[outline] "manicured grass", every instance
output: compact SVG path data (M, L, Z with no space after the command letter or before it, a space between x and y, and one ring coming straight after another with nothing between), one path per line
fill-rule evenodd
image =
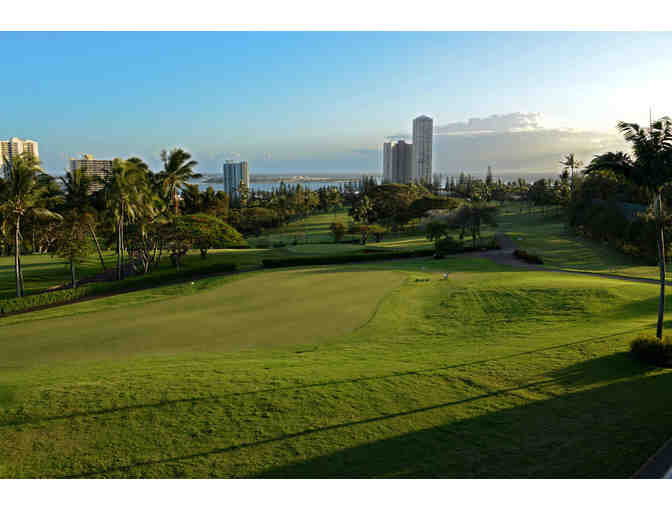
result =
M498 230L509 235L520 248L541 256L546 266L568 269L598 272L645 278L659 278L657 266L643 265L640 260L622 253L607 245L574 235L567 230L562 216L550 216L541 214L540 210L520 212L520 207L508 204L501 209Z
M405 260L336 267L318 267L248 273L134 293L128 301L108 298L0 320L0 474L7 477L52 476L121 477L437 477L628 477L668 438L672 420L669 397L672 371L644 366L627 356L628 340L655 325L656 286L584 276L520 271L495 265L484 259L456 258L440 260Z

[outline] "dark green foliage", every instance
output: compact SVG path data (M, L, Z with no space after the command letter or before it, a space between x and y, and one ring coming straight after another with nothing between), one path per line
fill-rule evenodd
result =
M462 243L449 236L444 238L438 239L435 242L435 248L437 257L441 257L450 254L454 254L463 252L464 250Z
M514 256L529 263L534 264L539 264L539 265L543 264L543 260L537 255L529 253L523 250L518 249L514 251Z
M663 339L650 335L640 335L631 342L630 347L630 351L637 359L654 365L668 367L672 367L672 337L667 336Z
M340 264L352 262L362 262L419 257L426 257L434 254L434 249L429 248L410 251L398 252L376 252L368 254L352 254L312 257L297 257L270 259L265 259L262 261L264 268L275 268L299 266L310 265L323 265Z
M342 222L332 222L329 228L334 237L334 242L338 242L342 241L346 231L346 229Z

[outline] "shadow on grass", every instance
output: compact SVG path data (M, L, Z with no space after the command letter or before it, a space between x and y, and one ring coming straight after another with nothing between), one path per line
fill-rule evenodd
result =
M595 389L566 394L548 399L378 441L258 473L256 477L287 478L445 477L452 478L623 478L631 476L669 437L672 424L672 413L669 409L668 387L672 382L672 371L663 374L612 384ZM578 366L573 374L584 380L592 378ZM612 359L619 367L622 360ZM606 367L612 362L604 360Z
M589 386L598 383L602 383L614 380L641 376L656 369L656 367L643 363L635 359L627 352L619 352L607 356L599 357L581 362L566 368L552 371L544 375L552 378L569 387Z
M545 400L488 413L462 420L454 420L442 425L341 450L333 453L259 472L254 476L274 478L463 477L628 477L667 439L672 421L672 411L668 409L668 389L672 379L672 370L659 374L611 384L600 388L553 396ZM508 394L525 398L516 392L540 390L548 396L548 387L556 383L555 378L484 393L476 396L369 418L302 430L256 441L161 459L155 459L76 474L72 477L123 476L128 470L139 470L166 463L184 462L246 449L314 437L324 443L324 433L377 424L393 425L395 420L469 404ZM585 371L594 369L590 364L579 364L571 374L579 380L591 377ZM610 356L601 361L616 371L622 368L623 359ZM374 428L367 433L373 437L379 429Z

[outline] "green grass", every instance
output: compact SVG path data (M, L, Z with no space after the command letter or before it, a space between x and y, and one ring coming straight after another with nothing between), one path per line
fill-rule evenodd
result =
M545 266L646 278L659 278L657 266L645 265L638 259L627 255L605 244L583 238L568 231L562 216L545 216L535 209L531 214L526 211L521 213L519 206L509 204L503 207L498 219L498 230L509 235L520 248L541 256Z
M484 259L451 258L267 271L211 279L93 301L0 320L0 474L7 477L419 477L628 477L667 439L672 422L669 395L672 371L641 365L626 354L629 339L655 325L656 286L584 276L521 271L496 265Z

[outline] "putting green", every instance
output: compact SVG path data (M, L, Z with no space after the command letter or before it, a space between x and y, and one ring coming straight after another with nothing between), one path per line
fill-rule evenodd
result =
M356 276L346 273L304 268L295 270L266 272L221 285L213 289L193 295L130 307L120 307L104 310L104 301L96 302L97 312L5 325L0 324L0 353L5 366L23 367L56 361L74 361L124 358L141 354L174 354L182 352L219 352L260 347L307 344L342 337L370 319L379 300L402 282L404 277L401 272L380 270L357 272Z

